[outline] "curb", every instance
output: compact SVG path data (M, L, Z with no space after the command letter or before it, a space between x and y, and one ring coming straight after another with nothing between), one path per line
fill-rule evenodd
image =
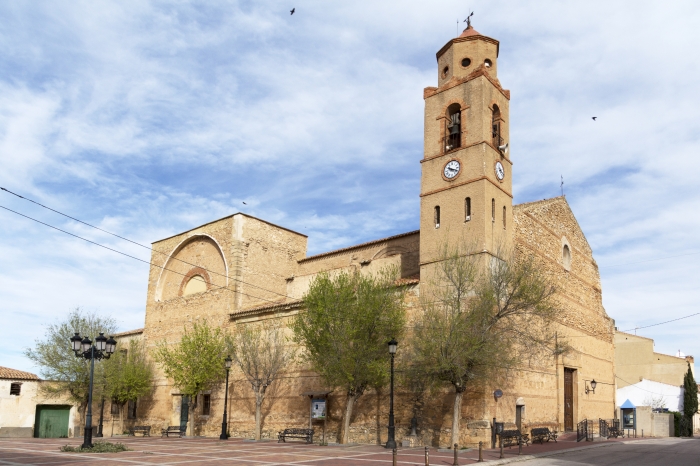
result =
M569 453L597 448L609 447L615 445L642 442L648 439L636 440L605 443L600 443L596 445L590 445L583 447L570 448L565 450L546 451L541 453L536 453L533 455L522 455L511 458L506 458L488 461L483 462L491 465L515 463L522 461L534 460L540 458L545 458L552 456L560 455L564 453ZM651 438L648 440L659 440L657 439Z

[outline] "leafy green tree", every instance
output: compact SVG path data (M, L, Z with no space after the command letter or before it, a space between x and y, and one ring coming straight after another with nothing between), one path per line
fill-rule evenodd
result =
M282 329L275 323L264 322L260 323L238 324L233 337L229 339L229 348L232 358L239 367L250 384L255 396L256 409L255 414L255 440L261 440L262 406L267 390L279 376L286 366L290 363L294 356L294 350L288 347Z
M430 386L451 385L455 392L453 407L451 444L459 443L461 408L464 395L468 388L478 390L485 381L503 380L507 372L545 353L551 354L549 327L556 313L552 298L555 291L538 270L531 258L505 253L497 254L504 259L486 258L480 254L471 254L471 250L465 246L453 248L443 246L434 279L430 282L429 295L422 297L422 308L416 320L413 336L414 370L426 378Z
M393 268L384 270L375 275L342 272L335 275L321 274L314 279L304 297L305 310L298 314L292 325L295 340L305 349L303 357L330 387L339 388L345 391L347 395L340 437L340 443L347 443L349 427L355 402L369 387L380 387L388 381L389 363L387 343L391 338L400 338L404 330L405 320L404 297L406 288L396 285L398 270Z
M110 317L102 317L92 312L83 311L78 307L69 313L66 320L49 325L43 338L36 340L34 348L26 348L24 355L40 367L40 373L43 378L54 382L49 384L41 384L41 389L44 394L51 397L62 397L68 395L69 399L79 405L83 414L88 403L89 387L90 361L83 358L76 357L69 339L78 331L82 337L88 336L92 340L101 333L108 335L114 334L117 328L116 321ZM95 363L95 381L100 380L102 367L102 363ZM100 389L102 384L96 383L93 395L95 400L101 396Z
M684 403L683 412L686 419L685 424L686 428L686 432L681 435L693 436L693 417L698 411L698 386L696 382L689 363L688 364L688 369L684 377L684 381L683 385L684 389Z
M121 406L130 401L135 401L139 398L150 393L153 387L154 371L153 365L147 358L143 343L133 339L128 342L128 348L118 349L115 353L104 365L104 386L105 398L111 400Z
M155 360L162 368L165 374L183 394L191 399L190 411L196 407L197 396L204 390L210 389L213 385L221 381L225 375L226 335L220 328L212 328L205 320L201 323L194 323L191 329L185 328L179 343L169 346L163 339L153 354Z

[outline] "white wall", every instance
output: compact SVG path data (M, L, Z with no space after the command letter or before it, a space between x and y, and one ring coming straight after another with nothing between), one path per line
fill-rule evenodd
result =
M683 389L679 386L675 386L644 379L641 382L618 389L616 395L617 406L621 406L628 399L636 406L650 406L649 402L651 398L657 399L662 398L666 408L672 411L682 411L683 405Z

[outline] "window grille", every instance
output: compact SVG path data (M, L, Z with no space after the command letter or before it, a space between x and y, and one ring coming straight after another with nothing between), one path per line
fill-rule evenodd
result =
M21 383L11 383L10 388L10 395L17 396L19 396L21 392Z

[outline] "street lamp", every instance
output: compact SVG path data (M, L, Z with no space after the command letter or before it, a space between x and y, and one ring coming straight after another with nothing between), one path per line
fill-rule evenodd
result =
M595 389L597 385L597 383L594 378L590 383L590 391L587 385L584 392L587 394L590 392L595 393Z
M232 365L232 360L230 356L225 359L226 375L225 395L224 402L224 410L222 424L222 429L220 437L220 440L228 440L227 429L227 402L228 394L229 372Z
M95 339L95 346L87 336L82 339L78 331L74 336L70 338L71 343L71 347L76 356L90 360L90 374L89 393L83 444L81 448L92 448L92 398L94 370L94 363L95 359L108 359L115 351L117 342L111 335L108 339L102 332Z
M387 449L396 449L395 435L394 414L393 410L394 398L394 359L398 343L393 337L392 340L388 342L388 348L391 356L390 397L390 410L389 415L388 438L386 445Z

